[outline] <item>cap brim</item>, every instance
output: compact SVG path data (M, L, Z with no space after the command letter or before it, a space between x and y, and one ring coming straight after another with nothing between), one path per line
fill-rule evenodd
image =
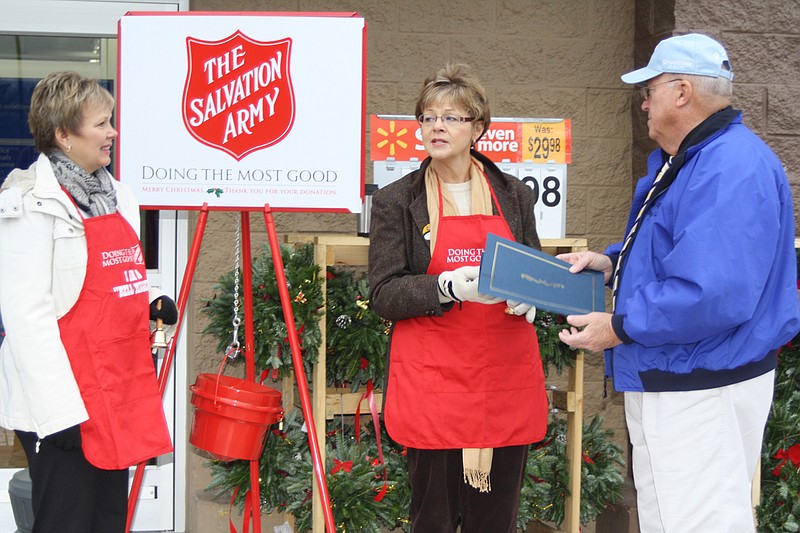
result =
M640 84L658 76L664 73L647 67L644 67L621 76L621 80L625 83L630 84Z

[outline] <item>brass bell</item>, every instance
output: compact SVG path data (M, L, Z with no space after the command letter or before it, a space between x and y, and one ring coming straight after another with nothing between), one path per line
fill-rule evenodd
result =
M167 340L166 335L161 325L161 321L160 318L157 322L157 329L152 333L151 340L151 349L167 348Z
M166 335L163 329L163 322L161 318L156 318L156 330L152 332L151 339L151 349L167 348L167 340ZM159 299L156 303L157 310L161 310L161 300Z

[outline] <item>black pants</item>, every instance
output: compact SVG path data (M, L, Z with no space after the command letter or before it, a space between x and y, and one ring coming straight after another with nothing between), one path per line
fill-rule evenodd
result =
M409 448L407 456L412 495L410 509L411 533L454 533L460 522L462 533L514 533L522 483L529 449L528 445L498 448L494 449L490 478L492 491L482 493L464 482L463 473L462 449L424 450Z
M39 437L34 433L16 431L27 457L32 485L32 501L35 520L32 533L124 533L127 513L128 470L102 470L90 464L85 458L81 448L65 451L52 445L46 438L40 441L38 453L35 446Z

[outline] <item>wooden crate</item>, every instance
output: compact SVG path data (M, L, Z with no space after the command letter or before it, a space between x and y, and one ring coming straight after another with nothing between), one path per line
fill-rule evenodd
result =
M580 497L584 379L584 352L577 352L575 367L569 368L567 391L552 391L553 404L567 413L567 451L569 470L569 488L571 495L566 498L564 529L566 533L578 533L580 529ZM327 387L326 372L326 316L322 313L320 325L322 336L317 362L312 373L312 409L314 413L325 413L325 416L315 415L314 422L319 441L322 462L325 463L325 440L326 420L338 415L354 415L364 391L352 393L347 389L332 389ZM284 236L285 243L313 243L315 261L324 273L329 266L367 266L369 238L349 234L295 233ZM566 238L562 239L542 239L542 250L553 255L575 251L588 250L586 239ZM311 530L315 533L325 533L325 528L320 499L315 496L312 501L313 522ZM375 398L379 412L382 401L382 393L376 389ZM360 413L369 413L369 407L363 400ZM326 290L326 278L323 276L323 294ZM314 479L314 491L319 490ZM316 391L326 391L322 395Z
M358 411L366 415L370 415L370 409L368 401L364 396L366 388L362 387L356 392L351 392L349 388L332 388L328 387L326 390L325 401L325 416L327 420L331 420L340 415L350 415L354 414ZM373 394L377 410L380 414L383 398L383 392L379 389L374 389Z

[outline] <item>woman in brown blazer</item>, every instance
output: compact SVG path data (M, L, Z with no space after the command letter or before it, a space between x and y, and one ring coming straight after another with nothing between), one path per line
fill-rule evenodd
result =
M380 316L393 321L383 412L389 436L407 447L412 497L410 513L412 532L453 533L460 524L462 533L514 531L521 487L529 445L544 438L548 413L543 373L533 321L536 309L529 305L492 298L477 292L477 276L486 236L491 233L540 249L535 226L533 192L517 178L501 172L489 159L474 150L475 143L487 130L491 120L485 90L464 65L447 65L426 81L415 108L428 157L418 169L373 194L369 272L372 306Z

